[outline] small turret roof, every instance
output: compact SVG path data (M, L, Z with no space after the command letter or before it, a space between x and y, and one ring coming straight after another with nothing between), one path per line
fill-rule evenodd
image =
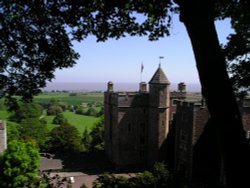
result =
M168 79L162 69L159 63L159 66L155 73L149 82L149 84L170 84L169 80Z

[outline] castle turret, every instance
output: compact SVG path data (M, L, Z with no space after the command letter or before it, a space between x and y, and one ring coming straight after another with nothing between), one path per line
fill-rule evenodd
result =
M149 89L150 87L149 96L149 129L148 144L149 142L148 159L149 165L153 165L154 162L159 161L164 159L165 154L164 143L166 139L168 133L169 127L169 115L170 87L170 83L162 69L160 65L159 66L149 83Z
M181 92L186 92L186 84L184 82L180 82L178 85L178 91Z
M140 86L138 87L140 87L139 92L142 93L146 93L147 91L147 86L146 82L140 82Z
M107 87L107 92L110 92L108 93L113 92L113 82L109 81Z
M169 94L170 88L169 90L170 83L162 69L160 65L159 66L159 67L151 79L149 83L150 91L150 106L153 107L158 107L165 108L169 107Z

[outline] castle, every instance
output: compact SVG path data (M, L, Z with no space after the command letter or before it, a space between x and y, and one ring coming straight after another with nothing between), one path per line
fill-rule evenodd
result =
M114 92L113 87L113 83L109 81L104 101L105 109L105 149L108 156L117 168L140 167L151 166L157 161L165 160L166 154L166 149L165 145L169 129L170 120L174 117L176 105L174 103L174 99L180 99L182 100L186 98L185 84L180 82L178 92L170 92L170 83L162 69L159 64L159 66L149 83L149 92L147 89L147 85L144 81L140 83L138 92Z
M175 131L174 162L174 170L179 174L189 180L196 179L200 179L200 176L205 174L207 181L214 181L218 182L223 185L225 183L224 174L224 168L222 165L221 160L217 158L216 150L212 147L216 147L215 138L206 136L209 134L213 134L213 128L207 125L208 120L210 116L209 112L206 105L203 101L199 102L185 101L177 101L176 115L174 127ZM239 101L239 108L241 112L243 127L246 134L246 138L250 141L250 98L246 97L243 101ZM200 146L203 144L207 144L206 151Z
M138 92L115 92L113 88L113 83L109 82L104 96L105 118L105 150L109 158L114 164L116 168L145 167L153 165L155 162L164 160L170 156L173 170L190 181L200 169L194 165L196 146L206 128L206 124L210 116L204 100L192 101L187 100L186 86L182 81L178 86L178 91L170 91L170 83L160 65L149 82L149 92L145 82L140 83ZM250 139L250 98L246 98L239 106L241 111L243 123L247 138ZM221 166L213 163L207 159L207 169L214 169L208 167L214 165L218 165L217 172L209 171L205 172L210 177L216 179L223 184L223 170ZM169 148L169 141L171 143Z

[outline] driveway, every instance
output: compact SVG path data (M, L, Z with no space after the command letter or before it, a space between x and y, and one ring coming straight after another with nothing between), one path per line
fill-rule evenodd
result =
M85 184L88 188L92 188L92 184L94 180L98 177L98 175L104 172L112 171L112 166L105 156L106 155L102 152L98 153L86 154L59 155L49 155L47 156L43 154L41 157L40 166L40 170L45 173L47 172L51 178L57 175L62 179L67 179L68 183L70 180L73 188L80 188L81 184ZM67 188L66 183L61 188Z

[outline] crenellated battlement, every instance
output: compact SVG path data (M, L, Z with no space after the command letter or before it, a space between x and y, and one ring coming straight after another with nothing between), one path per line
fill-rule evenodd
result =
M145 102L145 98L149 97L148 96L148 93L132 92L113 92L111 93L105 92L106 97L107 97L105 102L111 104L109 105L113 105L117 107L128 107L143 106L147 105L147 102Z

